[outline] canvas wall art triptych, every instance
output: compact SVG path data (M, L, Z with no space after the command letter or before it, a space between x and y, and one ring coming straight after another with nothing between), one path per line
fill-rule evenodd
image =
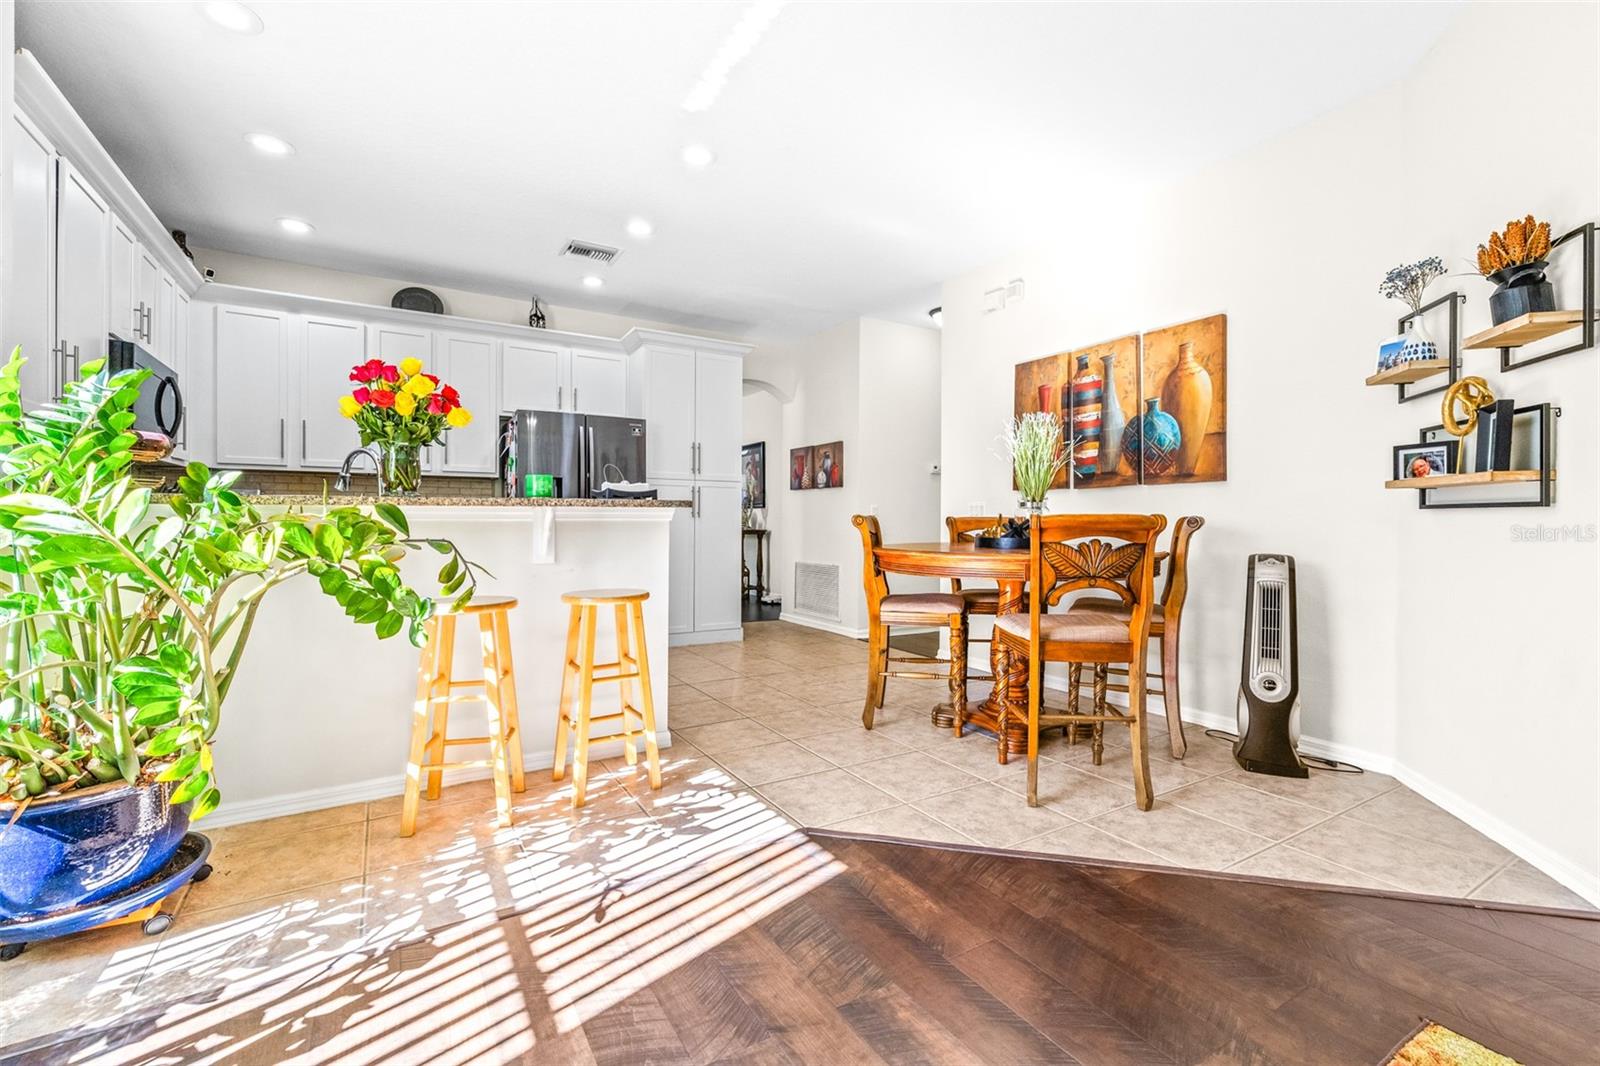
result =
M1167 484L1226 480L1226 315L1218 315L1019 363L1015 369L1014 414L1046 411L1062 419L1065 437L1071 444L1071 459L1052 487L1098 488L1140 484Z

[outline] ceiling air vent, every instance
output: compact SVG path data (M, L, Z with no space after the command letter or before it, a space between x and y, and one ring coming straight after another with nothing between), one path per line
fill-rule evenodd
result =
M601 263L609 263L615 259L619 253L619 249L571 239L562 250L561 255L569 255L588 260Z

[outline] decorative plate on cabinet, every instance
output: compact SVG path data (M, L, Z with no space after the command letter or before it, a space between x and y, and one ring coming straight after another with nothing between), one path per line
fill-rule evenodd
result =
M442 314L444 310L443 302L434 292L420 287L407 287L395 293L391 301L391 307L435 314Z

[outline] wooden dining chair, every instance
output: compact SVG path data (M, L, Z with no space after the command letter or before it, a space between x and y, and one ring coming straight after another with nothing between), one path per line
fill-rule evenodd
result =
M1008 653L1026 657L1029 664L1027 774L1027 803L1037 807L1037 766L1040 729L1059 725L1119 723L1129 726L1136 801L1142 811L1153 805L1146 740L1143 669L1129 671L1130 703L1126 713L1098 698L1090 712L1043 713L1043 666L1048 662L1087 664L1143 664L1154 603L1153 580L1157 537L1166 524L1164 515L1086 515L1034 516L1031 522L1027 610L998 617L994 637ZM1092 589L1113 593L1129 613L1126 619L1105 612L1048 612L1066 596ZM1007 707L1010 714L1024 709Z
M876 516L854 515L851 522L860 530L863 544L863 577L868 613L869 642L868 689L862 718L865 729L873 728L875 710L883 706L887 678L948 679L951 701L957 720L964 716L966 695L966 601L955 593L890 594L886 575L878 563L875 552L882 544L881 530ZM888 640L891 626L950 628L950 658L892 655ZM892 669L894 664L947 667L943 672Z
M1206 521L1201 516L1184 516L1173 524L1162 592L1159 600L1152 608L1149 635L1160 644L1161 670L1161 688L1151 686L1146 668L1145 694L1162 696L1172 757L1183 759L1187 748L1182 722L1179 677L1179 647L1182 613L1187 594L1187 565L1190 540ZM1126 617L1128 610L1118 599L1091 596L1079 598L1070 606L1072 611L1095 611ZM1128 693L1127 670L1119 666L1103 666L1099 668L1120 681L1109 682L1097 672L1093 682L1098 689Z

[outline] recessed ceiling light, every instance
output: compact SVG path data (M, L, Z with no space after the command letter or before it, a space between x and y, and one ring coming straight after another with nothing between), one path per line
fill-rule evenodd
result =
M283 231L296 236L306 236L313 232L314 227L309 223L299 219L287 217L277 219L277 224Z
M265 133L252 133L245 136L245 140L253 147L264 154L274 156L282 156L294 153L294 147L287 142L273 135Z
M264 25L260 17L252 10L236 0L207 0L202 5L203 12L209 19L219 26L230 31L244 35L254 35L262 32Z
M647 238L653 234L653 226L648 220L638 217L634 217L627 222L626 229L629 235L638 238Z
M709 148L700 144L692 144L682 149L682 159L685 165L694 168L702 168L711 164L716 157Z
M600 277L596 275L587 275L582 278L583 286L590 289L598 289L604 286L604 280Z

